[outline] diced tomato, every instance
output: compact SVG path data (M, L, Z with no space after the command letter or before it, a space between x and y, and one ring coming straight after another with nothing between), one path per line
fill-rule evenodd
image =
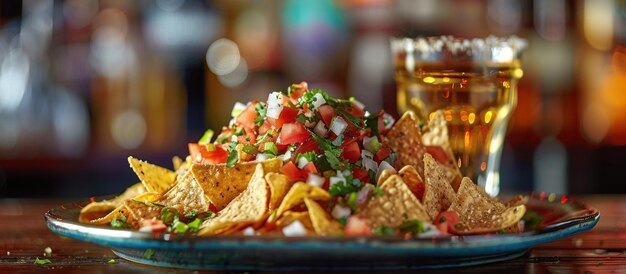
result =
M316 167L313 162L310 162L304 166L301 170L301 173L304 178L308 178L309 175L313 173L318 173L318 171Z
M256 127L254 122L258 115L255 110L255 107L257 103L258 105L258 101L253 101L255 102L250 103L243 112L238 115L235 120L236 124L247 128L252 128Z
M434 159L440 163L445 164L450 160L446 153L441 146L426 146L426 152L432 155Z
M153 219L149 219L151 220L145 220L141 221L140 226L140 231L150 232L155 233L162 233L166 231L167 227L161 220Z
M228 156L228 152L218 145L215 145L215 149L211 151L208 150L206 145L200 145L196 143L189 143L188 146L190 155L193 161L200 162L207 164L215 164L226 163Z
M293 85L293 87L291 90L290 96L292 99L296 99L296 100L302 97L304 93L308 90L308 85L305 81L301 82L301 83Z
M318 107L318 110L322 120L326 125L328 127L330 127L331 122L334 117L336 116L336 112L333 107L327 104L325 104Z
M299 110L296 108L289 107L284 105L283 109L280 114L278 119L275 122L275 126L278 128L282 127L283 124L290 123L294 122L296 117L297 117Z
M384 113L382 110L378 115L377 127L379 134L385 132L384 118L383 117Z
M216 213L214 212L219 212L219 209L213 204L209 204L209 211L213 212Z
M366 112L355 104L353 103L352 102L351 107L345 109L345 111L355 117L359 118L364 116Z
M460 218L457 212L455 211L445 211L447 212L442 212L434 219L434 223L438 228L441 232L444 232L449 233L447 232L453 233L457 231L456 226L458 223L459 225Z
M385 159L391 154L391 150L389 148L385 147L386 148L382 148L377 151L374 158L375 161L379 162Z
M369 183L370 179L368 175L368 171L357 166L355 166L353 171L352 174L354 178L359 180L364 183Z
M254 129L248 128L244 128L246 133L237 137L239 145L240 144L254 144L256 141L256 136L254 132Z
M294 163L291 161L281 167L280 169L281 173L282 173L288 177L291 181L294 181L299 179L303 177L301 172Z
M280 140L283 145L305 142L308 138L310 134L303 125L297 122L292 123L288 123L283 125L280 133Z
M266 222L264 226L263 225L263 230L266 232L270 232L276 230L277 228L276 222Z
M272 128L272 124L266 119L263 124L259 127L258 132L261 135L265 134L266 132Z
M366 221L360 218L355 216L350 216L352 217L349 217L344 231L346 236L369 236L372 234L371 229L367 224Z
M361 150L357 142L353 142L342 145L342 150L341 157L348 160L350 163L354 163L360 159L361 155Z
M293 155L293 159L299 155L310 151L314 151L316 154L320 152L319 145L315 140L311 139L309 139L309 140L300 145L295 151L292 155Z

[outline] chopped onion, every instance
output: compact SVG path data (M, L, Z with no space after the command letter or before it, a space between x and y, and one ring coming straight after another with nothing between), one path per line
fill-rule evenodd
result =
M321 137L326 137L326 135L328 132L328 130L323 122L323 121L320 120L315 126L314 130L315 134Z
M355 99L353 100L352 101L352 102L354 105L362 110L364 110L365 106L364 104Z
M337 205L334 206L331 212L331 214L334 218L339 219L343 217L349 217L351 214L351 209L348 207L341 206L337 204Z
M296 220L283 228L282 231L285 236L291 236L289 237L296 236L305 236L307 235L307 231L306 229L300 221Z
M231 112L231 117L236 117L240 114L245 110L247 106L244 104L240 102L236 102L233 107L232 111Z
M394 124L395 123L395 119L389 114L388 113L384 113L383 116L383 121L388 121L388 123L384 125L385 130L386 129L390 129Z
M309 175L307 179L307 184L318 187L322 187L325 181L324 177L320 176L316 174L309 174Z
M144 226L140 227L138 231L141 232L152 232L152 226L148 225L149 226Z
M269 157L264 153L258 153L256 156L256 161L263 161L268 159Z
M274 119L278 119L283 109L282 100L282 93L278 92L273 92L268 96L267 107L267 111L266 116Z
M342 118L338 116L335 116L331 122L330 129L333 132L337 135L339 135L343 133L343 132L347 127L348 126L346 121Z
M252 227L248 227L242 231L243 235L247 236L251 236L255 235L256 231Z
M438 228L429 222L422 222L424 228L424 232L421 233L417 236L421 238L423 237L428 238L440 236L443 234L437 229Z
M373 153L377 152L380 148L381 145L377 137L378 136L370 137L365 136L363 139L363 147L367 150Z
M302 168L308 164L310 162L304 157L300 157L298 160L297 166L301 169Z
M395 169L389 163L385 161L381 161L380 166L379 164L378 170L376 176L376 180L377 182L380 176L383 171L388 169L391 170L395 171Z
M342 176L334 176L330 177L330 186L334 185L335 184L340 182L344 182L345 184L345 178Z
M361 153L361 158L365 159L365 158L369 159L373 159L374 155L373 153L366 150L362 150Z
M292 152L289 148L282 156L282 160L285 161L290 161L290 160L292 156Z
M343 172L342 170L342 175L345 177L347 177L351 175L351 171L349 170L344 170Z
M372 170L373 172L377 172L378 170L378 163L372 159L370 158L364 158L366 157L362 158L362 163L363 167L367 170Z
M366 202L369 194L373 189L373 185L371 184L365 184L365 185L357 194L357 201L358 203L362 203Z
M316 109L320 106L326 103L326 101L322 95L321 93L318 93L314 95L314 99L312 103L313 104L313 108Z

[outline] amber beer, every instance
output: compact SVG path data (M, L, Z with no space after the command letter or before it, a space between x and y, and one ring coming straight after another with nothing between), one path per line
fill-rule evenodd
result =
M462 173L483 187L492 195L499 193L499 162L508 122L517 101L517 82L523 74L517 54L513 51L502 50L502 43L494 52L493 48L482 51L476 47L493 45L478 44L475 48L466 43L466 47L456 43L456 51L451 51L444 42L437 55L437 48L427 48L428 54L419 51L419 47L409 49L406 39L401 49L391 47L394 52L395 77L397 85L397 105L400 113L410 110L415 112L422 120L427 121L435 111L440 110L444 112L448 127L448 133L455 160Z

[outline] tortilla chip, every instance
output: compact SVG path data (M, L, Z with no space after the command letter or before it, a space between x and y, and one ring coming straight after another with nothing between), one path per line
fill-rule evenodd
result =
M366 203L357 209L356 216L363 218L368 223L369 227L373 229L381 226L398 227L405 219L412 220L429 221L431 219L418 199L413 194L408 187L403 181L399 175L393 175L379 187L383 190L383 194L374 196Z
M424 195L422 200L425 208L431 218L434 220L439 213L447 210L455 199L456 195L446 176L442 167L430 154L424 154L424 160L425 186Z
M138 228L138 222L145 219L161 218L161 212L163 207L155 205L150 205L140 202L133 200L129 200L124 203L128 211L126 215L127 219L127 223L129 223Z
M151 192L147 192L139 195L133 198L133 200L144 203L151 203L159 199L160 195L156 193Z
M268 186L264 178L264 168L262 164L258 163L250 181L245 190L228 204L224 209L219 212L215 218L205 220L200 227L199 235L214 235L227 230L235 226L246 226L261 221L268 211L269 194Z
M448 158L449 162L444 164L448 166L456 166L454 154L449 140L449 136L448 131L447 124L443 110L438 110L431 114L429 120L427 124L424 128L422 135L422 141L425 146L438 146L442 148Z
M141 181L148 192L162 193L169 189L174 182L177 174L172 171L162 167L147 163L147 162L139 160L131 156L128 160L132 169L137 175Z
M323 189L318 187L309 185L301 182L296 182L290 189L285 196L278 208L276 217L280 217L284 212L298 205L303 203L304 198L309 198L315 200L321 200L326 201L330 199L330 194Z
M389 146L395 153L397 157L396 165L401 166L411 165L415 167L420 175L423 175L424 168L423 157L425 152L425 148L422 143L422 137L419 123L414 112L408 111L403 115L389 131L383 139L383 142Z
M472 234L494 232L502 230L517 224L524 214L526 210L525 205L521 204L513 207L508 207L489 195L477 185L472 182L469 178L466 177L462 180L456 200L451 204L449 210L458 212L462 228L458 230L458 234Z
M423 201L423 197L425 188L425 183L421 176L418 174L416 169L412 166L405 166L398 172L404 182L411 191L416 197L418 200Z
M390 169L386 169L382 171L380 176L379 176L377 184L379 186L383 184L390 176L397 174L398 173L394 170Z
M184 162L183 161L180 157L176 156L175 156L172 158L173 170L177 170L181 167Z
M125 204L122 204L106 215L106 216L99 218L87 221L85 221L81 220L81 222L94 224L103 225L108 224L115 218L120 218L120 215L124 215L127 219L130 211Z
M193 164L190 169L193 175L204 191L211 204L213 204L219 211L224 208L236 197L245 190L255 171L256 167L259 162L255 162L240 163L231 168L227 167L225 164L211 165ZM282 160L278 158L272 159L260 162L265 172L278 172L282 164Z
M293 183L289 181L289 180L285 175L278 173L271 172L265 175L265 179L268 184L270 189L270 193L269 210L272 211L277 209L288 191L292 187Z
M120 195L112 199L108 200L104 200L88 204L81 209L79 219L80 221L85 223L89 222L94 219L98 218L111 212L121 205L127 200L131 199L146 192L146 190L142 183L138 183L128 188Z
M280 229L290 224L295 221L300 221L304 226L306 228L311 231L314 231L313 225L308 211L299 212L293 211L287 211L283 213L283 214L276 222L276 227Z
M304 201L307 207L311 222L315 231L317 235L324 236L333 236L340 235L343 231L342 225L331 217L319 204L309 198L304 198Z
M175 208L181 213L185 213L194 209L199 212L203 212L209 210L209 202L205 195L204 191L189 171L185 176L157 200L158 203Z

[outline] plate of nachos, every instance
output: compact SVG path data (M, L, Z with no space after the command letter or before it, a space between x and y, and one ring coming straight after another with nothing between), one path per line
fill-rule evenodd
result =
M530 247L591 229L599 219L599 211L565 197L546 199L544 195L519 195L502 199L491 197L458 170L448 141L442 112L435 112L428 121L419 121L413 113L407 112L397 120L383 111L369 112L356 98L338 99L319 89L309 89L307 82L290 85L285 92L271 92L267 99L235 104L230 115L232 119L218 134L208 129L196 143L188 143L189 153L185 158L173 157L171 168L158 166L132 156L127 161L139 180L117 196L97 197L60 206L46 213L48 228L64 236L108 246L120 257L133 261L156 265L195 268L248 270L270 268L386 268L394 269L472 265L509 259L522 255Z

